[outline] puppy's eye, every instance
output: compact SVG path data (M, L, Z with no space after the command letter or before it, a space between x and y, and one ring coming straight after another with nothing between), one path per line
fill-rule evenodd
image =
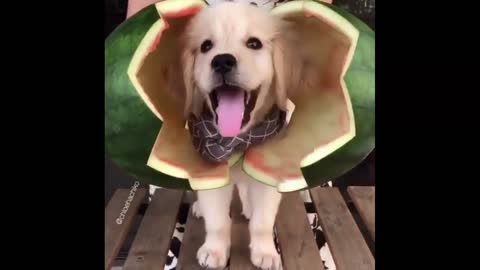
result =
M205 40L201 45L200 49L202 53L205 53L209 51L213 46L213 44L211 40Z
M246 46L251 49L257 50L262 48L262 44L260 40L256 38L252 37L247 40Z

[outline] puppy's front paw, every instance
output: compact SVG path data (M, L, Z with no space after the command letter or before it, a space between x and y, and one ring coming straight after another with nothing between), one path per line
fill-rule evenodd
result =
M202 216L199 205L198 201L195 201L192 205L192 212L194 216L195 217L197 218L201 218Z
M207 267L210 269L223 269L226 267L228 256L228 247L225 245L215 245L204 243L200 248L197 253L197 259L199 263L202 267Z
M282 270L281 260L280 256L273 245L269 245L262 243L251 247L251 262L257 267L263 270Z

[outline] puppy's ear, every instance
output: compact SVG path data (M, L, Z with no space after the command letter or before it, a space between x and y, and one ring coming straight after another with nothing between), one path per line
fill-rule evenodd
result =
M181 60L182 71L185 90L184 114L188 118L191 113L199 117L201 111L202 100L199 91L196 91L195 86L193 74L194 72L194 62L195 60L194 55L194 51L186 49L182 51Z
M193 110L193 106L194 84L193 76L194 60L194 56L193 52L187 49L183 49L181 57L181 64L182 68L183 80L185 88L185 96L184 113L187 117Z
M287 105L287 101L299 85L301 70L300 61L296 55L292 43L294 43L291 33L292 33L290 24L281 23L277 34L272 41L273 51L274 79L273 86L276 97L276 102L278 107L283 110L286 110Z
M286 110L287 94L286 84L286 80L285 76L287 75L285 70L286 66L285 65L285 61L283 57L285 50L285 43L282 39L280 35L278 35L273 42L273 55L274 75L274 79L273 88L275 92L276 98L276 103L278 107L282 110Z

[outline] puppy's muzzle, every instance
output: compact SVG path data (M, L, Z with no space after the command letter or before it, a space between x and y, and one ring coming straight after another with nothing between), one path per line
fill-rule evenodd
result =
M221 75L224 75L232 71L232 69L236 67L237 63L236 59L233 55L229 54L220 54L215 56L212 60L211 65L213 70L217 73Z

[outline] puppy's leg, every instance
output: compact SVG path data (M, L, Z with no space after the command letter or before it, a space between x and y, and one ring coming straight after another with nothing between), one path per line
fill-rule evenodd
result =
M227 185L229 186L211 190L198 191L198 207L205 223L206 237L204 244L200 248L197 253L197 258L200 265L204 267L215 268L221 268L226 266L231 242L230 236L231 226L231 220L229 214L230 206L232 197L233 185Z
M250 239L251 260L254 265L262 269L277 270L281 269L281 260L274 245L273 230L276 216L281 199L281 194L274 188L258 182L256 181L250 181L248 193L252 204L252 216L249 223Z
M252 215L251 202L249 196L248 197L249 182L256 181L244 173L242 166L242 162L238 162L230 168L231 177L234 181L237 187L239 196L242 206L242 214L245 218L250 219Z
M250 219L252 215L252 211L250 203L250 199L248 195L248 182L247 182L242 179L240 179L240 180L236 182L240 199L242 206L242 214L245 218Z

